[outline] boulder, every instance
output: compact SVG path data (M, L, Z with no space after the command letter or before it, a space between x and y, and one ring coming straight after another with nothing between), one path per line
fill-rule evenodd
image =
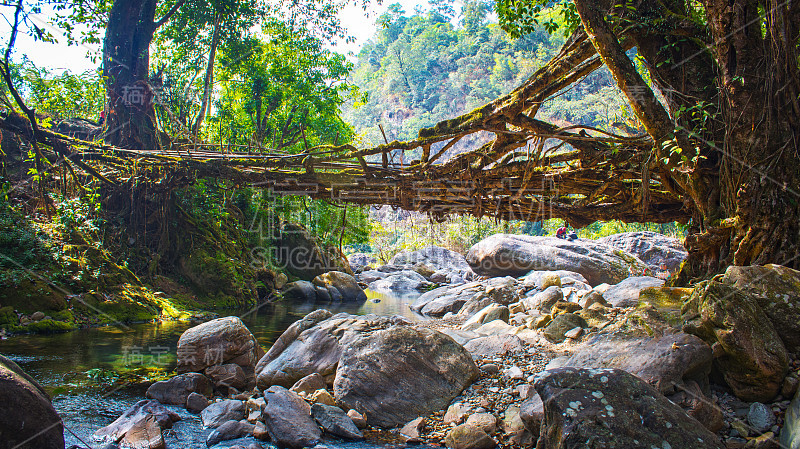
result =
M593 448L602 449L625 448L672 448L721 449L725 447L716 435L712 433L644 381L624 371L615 369L593 370L570 368L561 368L542 372L537 378L534 385L543 402L544 414L536 447L540 449Z
M213 383L215 388L230 387L240 390L245 389L249 383L243 369L239 365L233 364L225 364L223 365L218 365L207 368L206 367L205 374Z
M369 255L362 253L354 253L347 256L347 257L351 270L355 273L360 271L369 266L373 266L378 262L375 258Z
M282 224L279 236L275 243L275 258L279 265L287 272L300 279L309 281L317 276L330 271L339 271L352 274L349 263L345 257L335 248L324 248L318 244L315 238L303 227L293 223L286 222Z
M639 303L640 291L646 288L663 286L664 280L659 279L647 276L638 276L628 278L617 284L610 287L602 296L612 307L636 307Z
M589 326L584 319L578 315L570 313L564 313L553 317L552 321L546 326L543 332L544 336L550 341L554 343L558 343L563 342L566 338L566 333L571 330L577 327L581 328Z
M303 280L292 282L285 285L282 291L282 296L288 300L298 302L315 302L317 297L315 285L310 282Z
M563 301L564 297L562 289L557 286L550 286L543 291L531 296L527 296L521 300L527 311L531 311L540 310L545 312L549 311L552 306L558 302Z
M471 268L464 257L460 254L438 246L431 246L419 250L410 252L404 251L395 255L389 262L389 264L396 265L408 265L423 264L433 268L434 271L447 270L452 273L455 272L465 279L471 279L473 275Z
M198 372L215 365L232 364L240 365L248 379L253 376L255 366L261 351L260 346L240 318L231 316L213 320L188 329L180 337L177 347L177 373Z
M531 433L534 438L538 438L542 422L544 418L544 406L541 398L538 393L534 392L531 396L524 400L520 407L519 415L526 429Z
M725 273L722 282L739 289L747 296L756 302L767 316L789 352L800 352L800 272L780 265L767 265L765 266L729 266Z
M494 449L498 444L481 429L464 424L452 428L448 433L444 441L447 448L452 449Z
M153 416L149 416L141 420L136 421L133 425L123 436L119 443L119 449L167 449L162 434L162 429Z
M201 417L204 427L214 428L218 427L227 421L232 420L238 421L245 418L245 406L243 401L230 399L211 403L201 413Z
M304 318L294 323L280 336L258 364L256 368L258 386L263 390L273 385L278 385L289 388L305 376L316 373L324 377L331 377L335 372L344 346L359 338L365 332L390 326L396 320L392 318L381 318L373 316L358 317L342 313L332 316L328 310L320 309L309 314Z
M100 137L103 131L100 124L91 120L83 118L68 118L59 122L55 128L55 132L84 141L92 141L96 138Z
M647 382L664 395L670 395L684 389L687 381L695 381L700 385L707 386L709 373L712 367L712 352L710 346L697 337L680 332L656 337L628 338L613 334L600 334L589 339L575 349L571 356L557 359L548 364L548 369L556 367L568 367L594 369L617 368L633 374Z
M296 382L290 389L293 392L300 394L310 395L321 389L326 389L327 385L324 378L319 373L313 373L304 377Z
M199 373L187 373L180 374L166 381L160 381L153 384L147 389L145 396L149 399L153 399L163 404L185 406L188 396L192 393L198 393L206 397L211 397L213 393L211 381L206 377Z
M485 239L473 246L465 258L476 274L488 276L520 276L532 270L545 271L565 270L579 273L593 286L604 282L615 284L622 281L633 273L644 273L648 270L647 266L633 255L600 243L589 240L568 241L552 237L539 237L523 235L497 234Z
M384 277L376 280L369 283L369 289L376 292L400 296L419 295L421 290L430 285L426 278L414 271L404 270Z
M485 287L477 282L473 282L456 286L443 286L422 294L415 302L410 305L411 309L424 315L436 317L440 317L449 312L454 313L458 313L465 304L476 295L480 294L484 294Z
M601 238L596 241L634 255L650 267L653 272L668 272L673 273L677 272L681 264L687 257L688 253L680 240L650 231L639 231L616 234Z
M399 434L404 437L406 443L417 443L421 442L421 437L423 430L427 424L427 420L423 417L419 417L407 423L399 430Z
M337 437L353 440L359 440L363 439L363 435L353 421L341 408L335 406L316 403L311 406L311 413L313 417L320 426L324 432Z
M222 424L208 435L206 441L206 446L209 447L213 446L221 442L245 437L253 434L255 427L253 424L240 422L241 421L230 420Z
M464 344L464 348L475 357L485 358L521 352L525 349L521 339L515 335L494 335L476 338L470 340Z
M697 285L691 298L684 307L685 332L696 335L712 346L717 356L714 362L737 397L746 401L768 402L778 394L788 370L788 355L779 336L763 311L755 301L746 296L738 289L729 285L713 281L707 281Z
M362 302L367 300L366 295L352 275L338 271L332 271L316 276L312 282L317 288L317 292L321 288L327 292L327 296L331 301L338 302ZM317 299L321 301L327 300L318 294Z
M448 336L430 329L415 329L405 326L394 326L384 330L377 331L347 346L341 357L334 384L334 392L337 402L349 408L354 408L365 414L370 424L385 427L395 427L419 416L425 416L446 406L479 376L479 371L468 352Z
M280 386L273 386L265 391L264 396L267 405L264 410L265 422L267 429L272 440L279 448L299 448L315 446L321 439L321 431L311 416L311 408L300 396Z
M780 433L780 444L782 449L800 449L800 391L794 397L786 411L783 426Z
M475 330L483 324L496 320L501 320L508 323L510 318L510 312L508 307L494 303L487 306L475 314L463 324L461 328L464 330Z
M491 434L495 432L497 428L497 418L490 413L484 413L477 413L470 415L467 419L465 423L467 426L479 429L483 431L488 434Z
M26 373L14 362L0 354L0 448L7 449L18 448L64 449L63 425L60 418L53 407L48 395L36 380Z
M96 431L93 436L98 441L102 443L115 443L120 441L123 437L137 427L136 435L128 439L130 441L139 440L151 428L153 422L158 431L149 433L161 435L161 430L171 428L173 423L180 420L180 416L153 400L143 400L138 402L126 411L112 423ZM65 446L61 443L61 449Z
M191 392L187 398L185 406L188 411L192 413L199 413L207 407L209 403L209 401L207 397L199 393Z
M527 273L522 279L522 286L529 288L535 288L539 290L545 290L548 286L557 285L558 287L571 285L577 282L588 285L588 281L579 273L573 271L561 270L557 270L539 271L535 270ZM558 276L559 280L558 283L554 283L553 275Z

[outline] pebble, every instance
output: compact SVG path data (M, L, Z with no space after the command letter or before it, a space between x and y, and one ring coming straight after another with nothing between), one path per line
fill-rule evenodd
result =
M491 374L495 374L499 372L499 366L493 363L487 363L489 364L484 364L481 368L481 369L484 373Z
M525 378L523 371L517 366L512 366L512 367L504 371L504 375L509 378L515 380L520 380Z
M758 402L754 402L750 407L747 416L747 421L758 434L761 434L767 431L776 423L776 419L774 413L770 407Z

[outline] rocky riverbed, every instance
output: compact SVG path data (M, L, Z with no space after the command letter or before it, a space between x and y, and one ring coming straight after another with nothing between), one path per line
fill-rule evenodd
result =
M367 256L352 257L353 276L336 271L286 285L285 294L294 301L339 303L363 301L361 287L397 289L418 296L409 307L429 319L417 321L398 316L334 314L322 306L290 326L266 351L240 319L231 316L210 321L184 331L177 346L177 376L150 386L143 400L94 435L98 442L123 447L164 447L163 433L178 417L170 407L180 407L198 415L203 426L216 429L207 435L208 447L259 447L270 443L282 447L321 447L333 441L443 445L453 449L487 449L495 447L592 448L755 448L800 447L800 401L797 397L800 338L800 273L780 266L729 268L724 274L690 288L667 288L664 281L686 255L674 241L655 234L620 235L603 242L497 235L478 243L465 257L437 247L401 254L381 267ZM46 397L31 398L46 409Z

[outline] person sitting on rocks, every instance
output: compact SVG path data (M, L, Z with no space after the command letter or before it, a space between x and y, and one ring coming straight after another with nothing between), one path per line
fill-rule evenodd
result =
M563 226L559 228L558 229L556 233L556 237L560 239L566 239L567 237L567 228Z
M566 239L569 241L573 241L578 239L578 236L574 230L572 230L566 235Z

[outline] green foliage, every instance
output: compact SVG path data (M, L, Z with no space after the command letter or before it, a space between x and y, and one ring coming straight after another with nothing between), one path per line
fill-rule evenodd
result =
M687 226L679 223L666 223L662 224L650 223L626 223L616 220L607 222L596 222L577 231L580 238L597 239L618 233L644 231L650 231L659 233L682 240L686 237Z
M22 63L18 64L13 71L16 86L20 86L21 94L25 96L27 104L38 112L49 115L56 121L67 118L78 117L93 119L97 119L104 107L105 91L103 80L98 71L88 71L81 74L75 74L65 71L59 74L50 69L38 67L28 59L24 59ZM55 125L55 123L44 121L43 126Z
M542 26L551 34L561 30L564 36L569 36L580 24L580 19L573 3L568 0L559 0L554 2L543 0L496 0L495 8L499 19L500 26L513 37L519 37L532 32Z

